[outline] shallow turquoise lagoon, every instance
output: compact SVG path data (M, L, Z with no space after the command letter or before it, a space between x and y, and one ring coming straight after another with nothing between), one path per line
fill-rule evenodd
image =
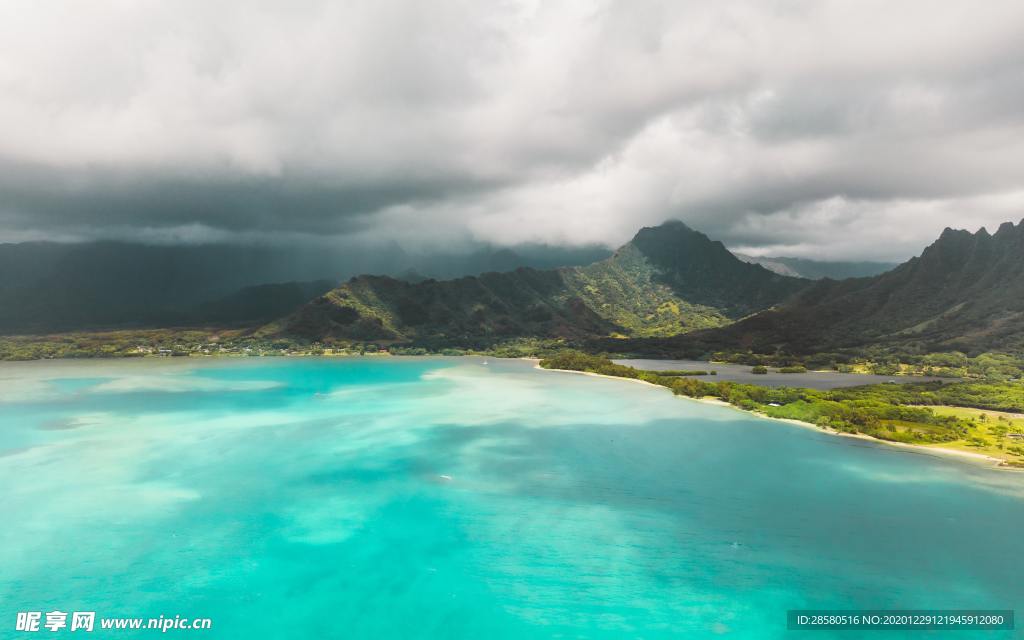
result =
M16 611L96 611L98 616L209 617L210 631L168 631L168 638L697 638L864 637L850 632L786 632L786 610L800 608L1024 608L1024 477L761 419L733 410L676 398L664 390L622 381L535 370L529 362L474 359L267 359L9 363L0 367L0 637L14 637ZM1010 638L1013 632L955 632L953 638ZM158 637L160 632L99 634L92 637Z

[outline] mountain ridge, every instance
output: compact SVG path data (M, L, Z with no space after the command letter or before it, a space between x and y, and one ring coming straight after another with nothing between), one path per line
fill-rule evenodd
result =
M759 266L740 261L721 244L677 221L669 221L656 227L645 227L607 259L589 265L548 270L522 269L444 281L433 280L411 283L378 276L358 276L282 320L261 329L262 334L298 335L310 339L337 339L474 344L509 337L539 337L577 340L596 337L664 337L701 329L722 326L781 301L809 284L806 280L781 276Z
M1019 224L1003 223L993 235L983 228L974 233L948 228L920 254L888 272L874 277L841 280L820 280L777 307L748 317L730 326L684 336L675 341L674 348L689 353L737 347L763 353L783 352L806 353L872 346L895 346L922 351L977 350L989 348L1018 349L1024 346L1024 220Z

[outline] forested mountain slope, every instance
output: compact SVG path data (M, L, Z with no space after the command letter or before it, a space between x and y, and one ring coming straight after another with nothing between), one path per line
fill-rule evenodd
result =
M675 220L640 232L610 258L587 266L546 270L524 269L445 281L429 280L413 283L377 276L360 276L308 304L288 317L261 329L264 334L288 334L313 339L368 340L472 345L509 337L558 337L574 339L605 336L632 337L669 336L705 328L724 326L744 316L780 302L810 284L806 280L782 276L735 258L723 245Z
M870 345L891 345L923 351L1018 349L1024 346L1024 221L1018 226L1008 222L1001 225L995 234L948 229L920 255L889 272L870 278L819 281L777 308L754 315L731 326L680 338L677 347L688 352L741 348L767 354L781 349L799 354Z

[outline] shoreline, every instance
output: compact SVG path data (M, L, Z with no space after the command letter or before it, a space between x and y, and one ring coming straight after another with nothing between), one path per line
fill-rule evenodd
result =
M829 435L851 438L896 447L913 453L934 455L953 459L1003 471L1024 471L1006 464L1004 460L986 454L926 445L888 441L865 434L843 432L800 420L773 417L759 412L738 407L718 398L709 397L701 398L694 398L686 396L677 396L683 399L728 408L763 419L778 421ZM642 380L608 375L591 372L560 369L545 369L539 365L540 359L524 358L535 362L534 368L540 370L579 374L587 376L638 383L672 392L667 387Z
M1022 472L1024 468L1008 465L1005 460L987 454L935 446L888 441L865 434L843 432L795 419L773 417L760 412L741 408L715 397L694 398L687 396L678 396L686 400L725 407L763 419L774 420L832 435L858 439L901 448L912 453L937 455L1000 470ZM439 355L408 356L377 352L364 354L284 354L276 356L237 354L190 354L184 357L165 357L155 356L76 358L44 358L29 360L18 360L0 361L0 363L74 362L79 363L101 360L111 361L134 362L145 360L156 360L182 363L194 359L202 360L225 359L250 359L267 357L344 359L351 358L388 358L455 357ZM508 358L478 354L468 354L461 357L489 358L532 362L534 369L564 373L569 373L646 385L671 392L667 387L642 380L583 371L559 369L546 369L540 366L540 358L524 356Z

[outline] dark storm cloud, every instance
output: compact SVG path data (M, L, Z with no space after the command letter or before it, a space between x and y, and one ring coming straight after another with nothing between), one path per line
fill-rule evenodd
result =
M73 228L89 236L106 228L129 229L134 226L174 228L197 223L228 232L271 233L285 231L301 234L349 234L373 228L374 213L395 206L419 207L431 202L453 200L493 188L494 183L458 181L456 176L433 179L424 177L364 184L334 184L305 176L279 177L236 175L210 180L199 177L174 177L155 175L128 179L114 172L68 172L8 167L0 172L0 188L6 210L0 212L0 221L26 228Z
M644 2L599 1L478 3L466 0L243 3L42 3L17 0L0 6L0 240L34 237L115 237L165 240L396 239L409 246L468 242L621 243L641 226L676 216L735 247L754 252L842 258L902 258L916 252L946 226L977 228L1024 216L1024 5L1013 1L971 2L800 1Z

